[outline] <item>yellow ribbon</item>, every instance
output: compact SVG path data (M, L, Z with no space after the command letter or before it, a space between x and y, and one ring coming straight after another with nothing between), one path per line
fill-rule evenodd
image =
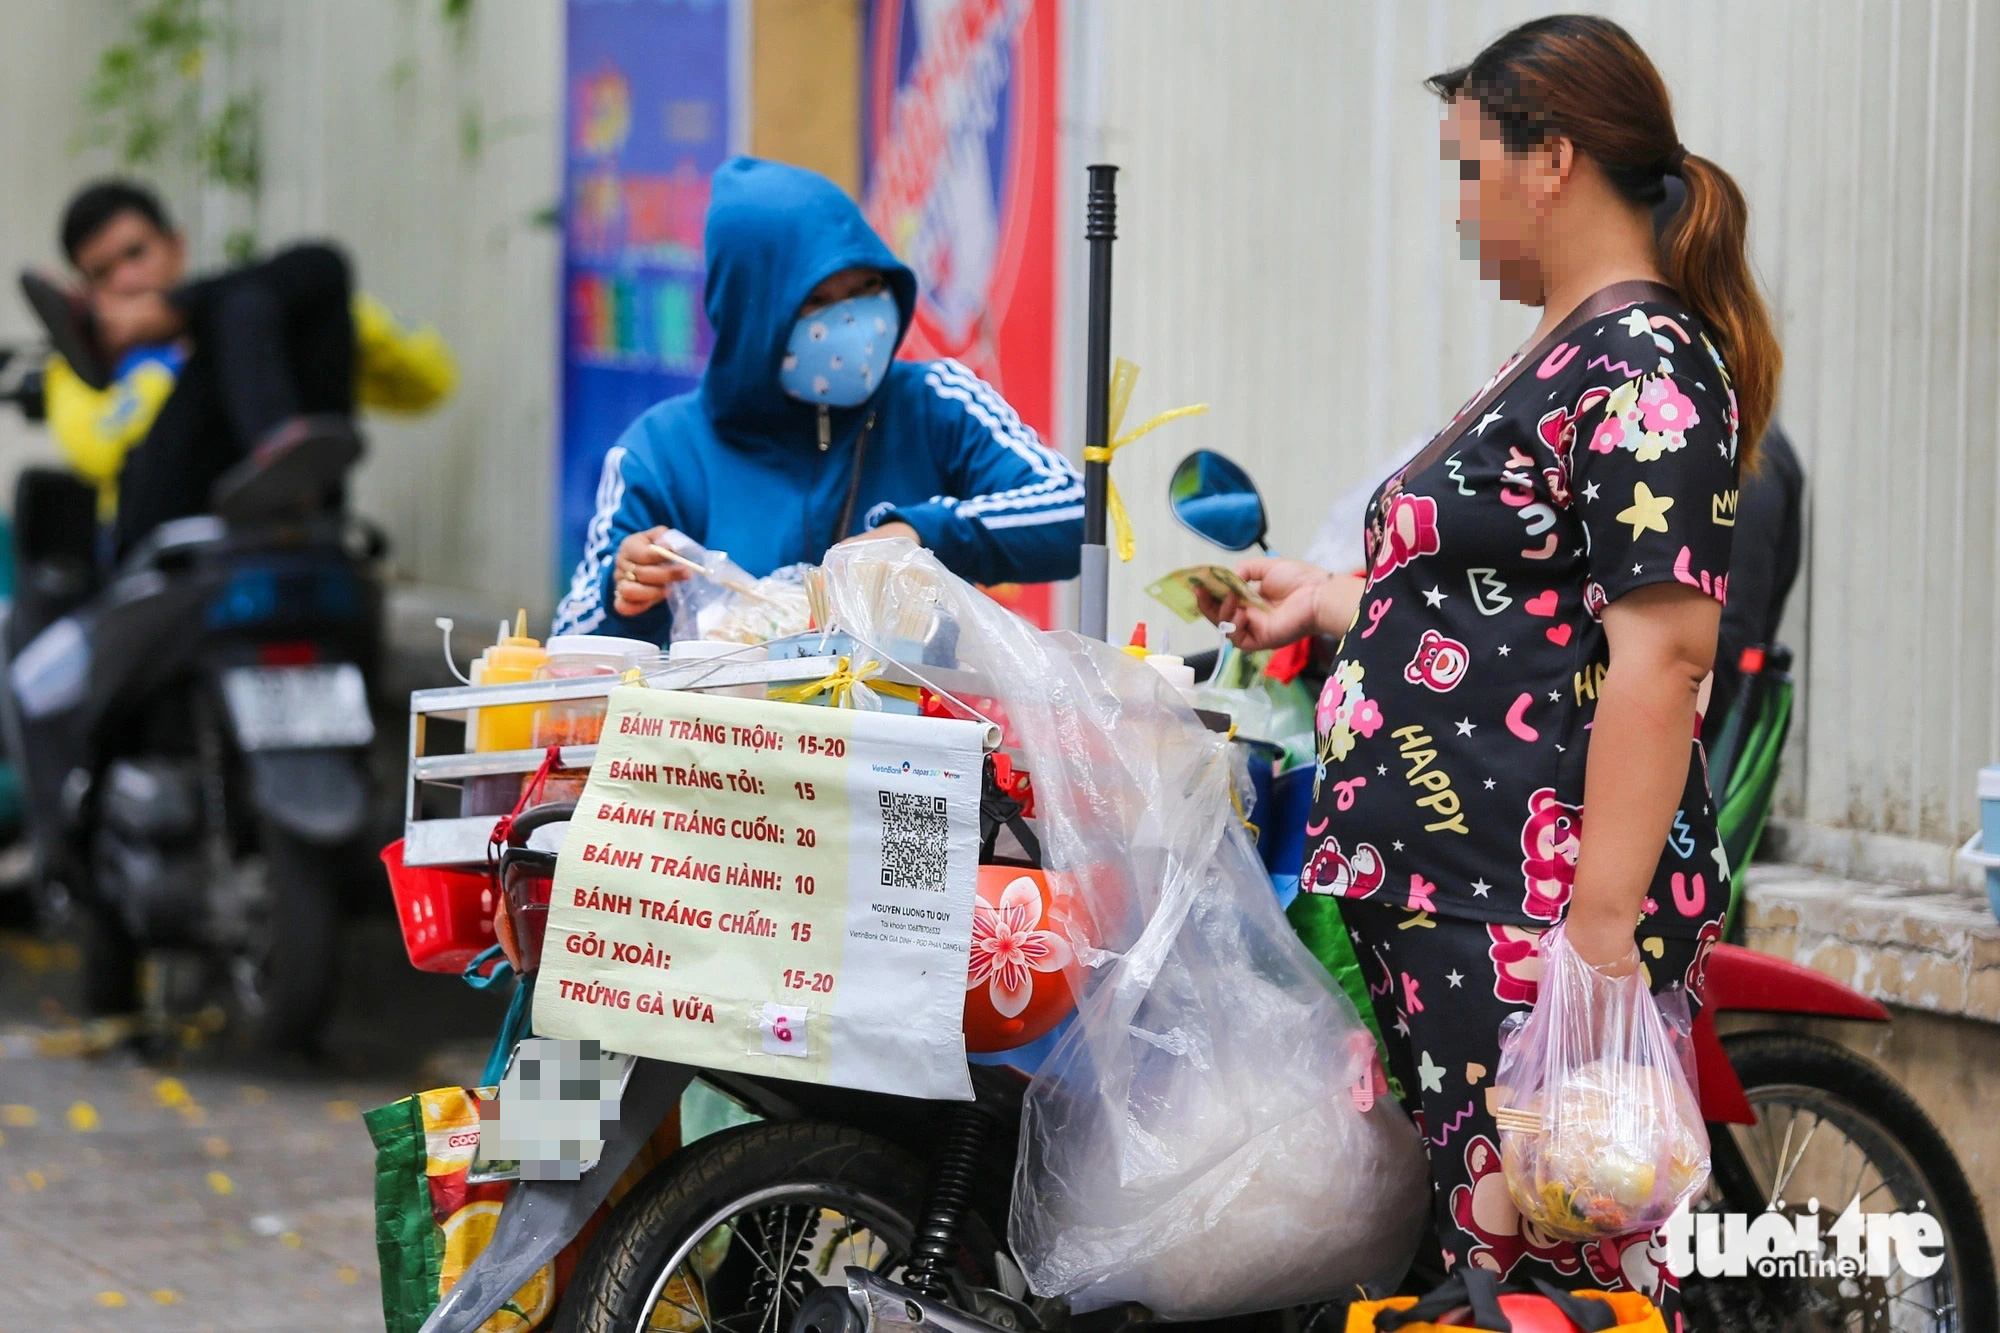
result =
M769 691L767 699L793 703L808 703L823 693L829 694L830 707L853 708L852 693L857 686L910 702L919 702L921 692L918 687L898 682L877 679L882 669L881 663L871 659L851 669L849 657L842 656L835 671L815 681L792 685Z
M1086 447L1083 451L1084 462L1110 464L1115 451L1173 420L1208 412L1208 405L1204 403L1185 406L1157 414L1124 435L1118 433L1140 368L1134 364L1120 357L1115 363L1109 389L1107 434L1112 439L1108 445ZM1117 486L1106 472L1107 513L1114 529L1118 553L1122 561L1131 561L1136 548L1130 519Z

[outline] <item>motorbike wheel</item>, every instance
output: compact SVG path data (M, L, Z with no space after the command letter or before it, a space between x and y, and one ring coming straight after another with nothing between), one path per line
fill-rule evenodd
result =
M678 1152L621 1200L585 1252L562 1304L556 1328L572 1333L786 1333L802 1301L821 1286L839 1286L844 1267L857 1266L900 1280L919 1221L927 1173L912 1156L882 1139L845 1126L811 1122L764 1122L715 1133ZM974 1285L983 1282L979 1242L992 1234L974 1217L960 1263L960 1276Z
M263 1052L309 1054L315 1050L335 1003L340 925L334 852L306 844L267 823L260 833L262 883L243 949L229 959L230 977L239 1007L249 1022L253 1044Z
M1780 1278L1704 1278L1691 1273L1682 1283L1687 1328L1710 1333L1800 1333L1856 1329L1918 1333L1970 1333L1998 1327L1993 1261L1977 1199L1942 1134L1913 1098L1875 1065L1829 1040L1796 1032L1760 1031L1726 1036L1724 1047L1759 1118L1756 1126L1710 1126L1715 1171L1708 1196L1695 1211L1760 1213L1768 1200L1790 1216L1807 1213L1809 1199L1818 1199L1822 1239L1850 1200L1859 1200L1861 1213L1929 1211L1943 1227L1946 1260L1936 1274L1920 1279L1898 1269L1887 1276Z

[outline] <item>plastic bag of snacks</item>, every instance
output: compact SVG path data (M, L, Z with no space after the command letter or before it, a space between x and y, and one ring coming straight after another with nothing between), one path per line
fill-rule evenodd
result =
M702 639L754 644L798 634L808 628L810 613L803 581L808 565L785 566L762 578L754 577L730 560L725 552L711 551L677 531L670 530L663 545L706 573L679 581L668 588L672 640Z
M1511 1197L1525 1217L1563 1239L1582 1241L1653 1230L1704 1187L1709 1175L1709 1144L1694 1088L1686 997L1677 984L1656 996L1648 991L1643 969L1621 978L1607 977L1576 954L1558 924L1541 938L1543 973L1535 1006L1527 1015L1510 1018L1504 1030L1495 1091L1502 1160Z

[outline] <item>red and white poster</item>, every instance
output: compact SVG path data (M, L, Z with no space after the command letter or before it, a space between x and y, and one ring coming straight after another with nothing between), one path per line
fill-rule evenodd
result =
M863 101L864 165L863 207L868 220L919 278L918 314L901 354L918 358L954 357L997 388L1027 423L1052 444L1056 344L1056 250L1054 230L1059 75L1057 0L869 0L867 14ZM992 590L1039 626L1052 623L1051 589L1042 586Z

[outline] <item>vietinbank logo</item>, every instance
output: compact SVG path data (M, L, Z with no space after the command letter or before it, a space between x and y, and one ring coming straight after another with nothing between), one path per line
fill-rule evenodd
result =
M1854 1199L1822 1233L1818 1199L1810 1199L1804 1212L1724 1213L1676 1211L1663 1229L1669 1270L1678 1278L1697 1273L1706 1278L1741 1277L1885 1277L1899 1271L1920 1279L1931 1277L1943 1266L1945 1245L1942 1225L1930 1212L1862 1213Z

